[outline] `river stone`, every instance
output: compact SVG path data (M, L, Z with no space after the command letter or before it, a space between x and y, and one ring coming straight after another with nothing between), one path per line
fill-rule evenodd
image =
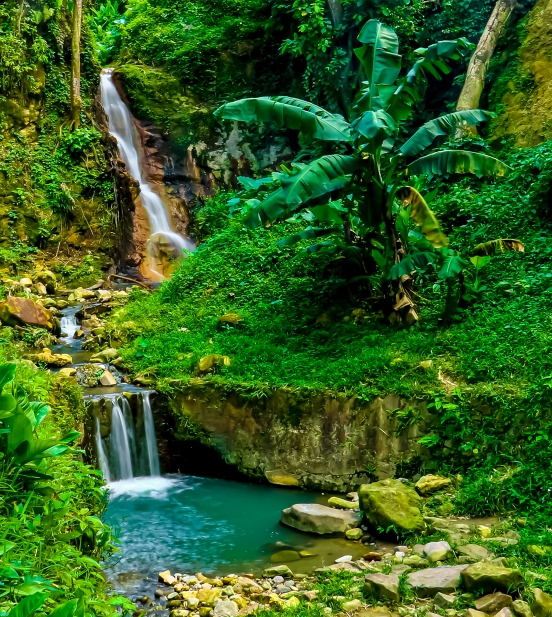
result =
M173 585L176 581L175 577L172 576L169 570L165 570L167 571L159 572L158 577L159 581L164 583L168 585Z
M468 545L458 546L456 550L463 555L472 558L480 560L487 558L490 554L489 550L485 547L479 545L473 544L466 544Z
M425 475L416 482L415 487L418 493L422 496L426 496L448 487L452 484L451 479L435 475Z
M456 601L456 597L440 592L435 595L434 600L434 605L438 608L447 609L452 608Z
M238 577L237 582L233 584L234 591L238 594L243 594L247 595L253 593L263 593L263 587L253 580L246 577ZM279 566L274 566L276 567L270 569L276 568Z
M400 599L398 590L399 586L399 576L396 574L373 573L365 575L365 580L364 591L369 594L377 598L385 597L397 603Z
M24 326L28 325L47 329L53 331L56 323L50 310L46 309L39 304L28 298L17 297L9 296L6 300L0 303L0 321L7 326Z
M57 366L62 367L72 363L73 361L71 356L67 354L52 354L51 350L45 347L41 353L29 355L27 358L36 363L40 363L45 364L51 366Z
M117 381L111 372L107 370L104 370L100 378L100 382L102 386L108 387L115 386L117 385Z
M214 588L212 589L202 589L198 591L198 598L199 602L205 605L209 606L213 606L222 593L222 590L219 588Z
M77 381L80 386L85 387L94 387L98 386L99 380L98 374L101 373L97 365L91 364L85 364L77 367Z
M239 610L237 603L231 600L227 599L223 599L217 601L214 607L213 613L213 617L235 617Z
M36 283L35 287L36 291L37 294L41 296L46 296L48 292L47 291L45 286L41 283Z
M291 549L286 549L273 554L271 557L271 562L276 563L288 562L293 561L297 561L301 559L299 552Z
M532 591L534 600L531 604L531 608L535 617L552 617L552 597L538 588L534 588L530 591Z
M296 504L282 511L281 522L291 527L307 532L320 534L343 533L360 525L362 518L359 512L340 510L318 504Z
M76 376L76 369L71 367L72 368L63 368L59 370L58 374L59 376L64 378L68 378Z
M514 617L512 612L510 608L508 607L504 607L498 611L494 616L495 617Z
M498 592L486 595L474 601L475 609L488 613L494 613L502 608L512 606L513 602L512 597L501 592Z
M464 617L487 617L489 616L485 613L472 608L468 608L464 614Z
M440 541L436 542L431 542L425 545L423 551L425 557L431 562L441 561L445 560L450 553L452 549L449 543L445 541Z
M354 528L349 530L345 532L346 537L350 540L359 540L363 537L364 533L361 528Z
M392 479L387 479L375 483L362 485L359 490L360 505L370 523L375 527L386 529L393 526L399 531L408 532L419 532L425 530L425 525L419 507L421 500L415 491L398 480Z
M419 597L432 597L439 592L446 593L450 593L455 592L462 582L462 572L469 566L463 565L445 566L420 570L407 575L407 582L417 593Z
M268 578L280 575L286 578L293 578L293 573L289 567L285 565L279 565L277 566L272 566L265 569L263 573L263 578ZM241 581L241 578L238 580Z
M54 294L56 290L57 280L54 273L48 270L43 270L38 272L34 275L35 283L39 283L45 286L48 294Z
M515 614L519 617L534 617L530 607L528 603L522 600L518 599L513 602L512 607Z
M337 497L331 497L328 501L328 506L336 508L355 509L359 509L359 501L354 502L350 501Z
M506 591L516 589L522 581L521 573L516 569L507 568L490 562L481 562L468 566L462 573L462 577L467 590L481 590L485 592L493 592L496 590L501 590Z
M342 608L343 610L347 612L353 612L358 610L362 607L362 603L360 599L356 599L344 602L343 601Z

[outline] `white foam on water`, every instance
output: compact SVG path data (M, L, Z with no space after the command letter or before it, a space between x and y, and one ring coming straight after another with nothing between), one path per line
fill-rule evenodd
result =
M162 499L168 496L168 491L179 482L178 480L160 476L144 476L110 483L107 486L111 498L123 496L134 498L148 496L157 499Z

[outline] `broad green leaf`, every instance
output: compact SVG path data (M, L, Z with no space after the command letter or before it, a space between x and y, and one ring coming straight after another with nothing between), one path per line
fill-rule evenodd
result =
M328 235L335 233L340 230L333 228L317 228L307 227L306 229L292 236L285 238L281 240L276 243L277 246L289 246L297 243L305 239L311 239Z
M468 263L458 255L454 254L448 254L445 258L442 266L438 274L438 278L445 279L450 278L456 276L466 267L467 267Z
M520 241L515 239L499 239L490 241L477 245L473 251L473 254L482 256L487 255L496 255L500 253L512 251L525 252L524 244Z
M56 608L50 613L49 617L76 617L79 613L79 607L79 603L83 604L82 603L81 599L73 599L61 605ZM84 614L82 612L79 614Z
M477 176L504 176L510 171L509 167L494 157L474 152L458 150L443 150L418 159L409 166L408 172L413 175L422 174L439 175L471 173Z
M403 157L415 156L431 145L438 136L448 135L461 125L466 124L471 126L476 125L494 116L492 113L479 110L466 110L445 115L425 123L399 150Z
M35 582L27 582L29 583L24 583L18 586L15 590L17 594L21 595L30 596L44 591L44 587L42 584Z
M12 394L0 394L0 418L7 417L12 414L15 410L17 406L17 401ZM3 415L7 413L9 415Z
M403 275L408 274L421 268L427 267L427 265L436 263L438 257L435 253L429 252L419 252L407 255L403 260L393 265L390 272L390 276L392 280L396 280L402 277Z
M13 363L8 363L0 365L0 393L6 385L11 382L15 379L15 373L17 368L17 364Z
M299 254L293 259L295 259L301 255L314 253L326 248L330 249L329 253L334 253L339 250L339 247L335 245L335 243L331 241L327 242L310 245L301 250Z
M327 204L323 205L309 208L312 213L317 220L321 222L335 223L339 224L343 223L343 219L338 210Z
M36 422L35 426L39 426L50 411L50 407L46 403L40 402L30 402L30 406L34 414Z
M0 555L3 555L13 548L15 545L15 543L9 541L4 539L5 540L0 540Z
M412 187L404 187L397 192L396 196L404 207L411 206L410 216L421 229L421 231L434 247L439 248L447 246L449 242L448 238L442 232L438 221L435 215L418 191Z
M273 193L264 201L249 213L244 222L248 227L255 227L267 221L273 221L285 212L295 210L310 200L318 198L331 192L343 188L350 180L350 175L365 164L363 160L352 156L336 155L328 155L315 160L303 167L296 173L281 179L282 187Z
M476 255L478 256L474 256L470 257L470 262L473 264L477 271L481 269L486 265L492 260L492 256L482 256Z
M19 602L16 606L12 608L7 617L31 617L44 603L48 597L48 593L39 592L28 596Z
M378 95L377 85L393 85L398 77L401 66L402 56L398 54L398 37L393 29L383 25L377 20L373 19L366 22L357 39L363 43L362 47L355 49L355 53L361 62L365 71L367 79L370 85L369 102L367 109L372 110L372 99Z
M396 124L392 117L382 110L376 111L365 111L352 125L353 129L365 138L372 142L372 147L367 150L374 153L381 145L387 137L393 134L396 130ZM361 145L364 140L357 138Z
M284 127L297 130L321 140L347 142L351 140L351 127L342 116L330 113L311 103L290 97L277 96L242 99L231 103L225 104L215 111L215 116L222 118L248 122L274 122Z
M59 441L63 443L68 444L76 440L81 434L80 432L75 430L71 430L62 437Z
M33 429L30 419L20 409L18 405L13 416L7 419L6 423L11 432L8 435L8 452L14 452L23 442L27 442L31 440L33 435Z
M272 183L275 179L270 176L264 178L256 179L243 176L238 176L237 181L247 190L258 190L261 186Z
M48 451L59 445L59 439L33 439L30 441L24 441L15 449L15 459L18 464L23 465L29 462L54 455ZM67 450L67 446L63 446L65 452Z

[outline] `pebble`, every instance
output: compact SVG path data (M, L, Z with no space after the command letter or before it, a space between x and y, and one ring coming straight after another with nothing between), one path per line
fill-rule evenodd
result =
M285 580L282 576L276 576L273 578L273 582L277 584L284 583L284 579Z
M354 560L353 559L352 555L345 555L335 560L335 563L344 563L350 561Z

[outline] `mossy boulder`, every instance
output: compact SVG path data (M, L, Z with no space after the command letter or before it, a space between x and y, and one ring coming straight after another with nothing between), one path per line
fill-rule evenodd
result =
M538 588L532 589L533 597L533 601L531 604L531 608L535 617L552 617L552 596L544 592Z
M419 479L415 486L418 493L422 496L427 496L448 487L452 484L451 480L452 479L434 475L426 475Z
M482 562L471 565L462 572L462 576L465 586L468 591L483 591L489 593L496 591L502 591L506 592L518 588L522 581L522 577L519 570L505 567L501 565L490 562Z
M376 483L362 485L359 490L360 505L368 521L372 526L387 529L393 527L400 532L422 532L426 527L419 507L421 500L415 491L398 480L392 479L387 479Z
M47 329L53 331L55 330L56 321L50 311L39 304L28 298L9 296L5 301L0 303L0 319L3 324L9 326L24 326L28 325Z

